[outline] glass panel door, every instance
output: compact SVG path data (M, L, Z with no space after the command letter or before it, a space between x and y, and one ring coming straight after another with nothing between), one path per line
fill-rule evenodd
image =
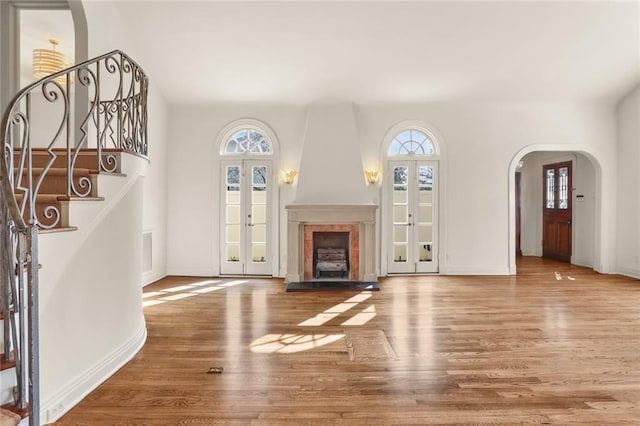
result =
M414 273L437 272L438 267L436 251L437 243L437 189L436 185L437 169L437 162L413 161L395 161L390 163L391 188L390 234L391 243L388 255L388 273Z
M434 224L436 223L437 213L435 205L437 199L435 195L436 189L434 185L436 176L436 163L429 165L423 163L417 163L417 193L415 222L416 230L415 241L417 244L416 272L437 272L438 268L436 255L434 257L436 242L436 234Z
M250 206L248 210L247 223L248 234L246 243L248 252L246 268L246 273L252 275L271 275L270 249L269 245L270 237L269 232L270 214L269 201L271 189L270 168L266 162L262 161L246 161L246 168L250 171L251 181L251 193L248 202Z
M220 269L222 274L271 275L270 220L271 170L270 161L240 160L224 162L221 169L222 194L221 217L221 256Z
M411 229L413 221L413 210L411 202L415 185L411 184L413 180L413 168L411 162L394 162L391 168L392 188L391 204L392 202L391 225L392 230L391 235L392 242L391 251L389 255L389 272L396 273L406 273L415 272L415 267L413 259L413 253L411 241L412 234Z

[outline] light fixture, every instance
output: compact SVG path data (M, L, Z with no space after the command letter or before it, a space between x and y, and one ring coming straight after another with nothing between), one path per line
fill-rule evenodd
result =
M290 170L286 171L281 171L282 180L285 184L289 185L293 184L296 176L297 176L297 172L294 170Z
M520 160L517 164L517 170L522 169L524 165L524 161L522 160Z
M365 174L366 178L368 184L372 185L378 183L380 176L379 171L374 169L369 169L371 170L365 170Z
M56 46L60 43L54 39L48 39L52 46L52 49L33 49L33 75L35 79L40 79L68 68L70 64L66 56L62 53L55 50ZM55 79L55 81L61 84L66 84L66 76L62 76Z

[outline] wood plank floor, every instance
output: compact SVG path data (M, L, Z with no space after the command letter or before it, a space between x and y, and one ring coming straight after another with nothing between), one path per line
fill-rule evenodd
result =
M522 423L596 425L640 424L640 281L619 276L601 275L584 268L533 258L520 259L518 276L446 276L392 277L381 280L381 292L305 292L285 293L282 279L204 279L169 277L145 288L148 340L141 353L56 423L60 425L181 425L212 424L273 425L508 424ZM222 374L206 374L210 367L224 367Z

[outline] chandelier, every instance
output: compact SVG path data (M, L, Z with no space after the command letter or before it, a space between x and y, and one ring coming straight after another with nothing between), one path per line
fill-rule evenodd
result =
M59 42L54 39L50 39L49 42L52 46L52 49L33 49L33 75L35 79L40 79L63 70L71 65L64 54L55 50ZM66 84L66 76L60 76L54 80L60 84Z

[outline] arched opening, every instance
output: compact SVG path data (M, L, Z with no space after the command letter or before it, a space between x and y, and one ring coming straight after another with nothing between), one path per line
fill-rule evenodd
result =
M386 274L401 273L405 274L428 273L435 273L439 272L440 234L440 176L439 167L440 151L438 138L433 130L423 123L412 121L406 121L398 124L389 130L384 142L385 174L382 203L381 273Z
M257 120L244 119L230 123L220 133L218 139L220 161L219 236L219 262L221 275L273 275L277 262L277 201L276 180L274 176L277 142L276 136L269 126Z
M510 273L515 274L517 270L518 249L525 256L546 257L600 270L605 248L600 244L602 231L602 203L601 199L602 177L600 165L594 156L583 149L564 145L557 146L533 145L521 150L512 160L509 170L509 257Z

